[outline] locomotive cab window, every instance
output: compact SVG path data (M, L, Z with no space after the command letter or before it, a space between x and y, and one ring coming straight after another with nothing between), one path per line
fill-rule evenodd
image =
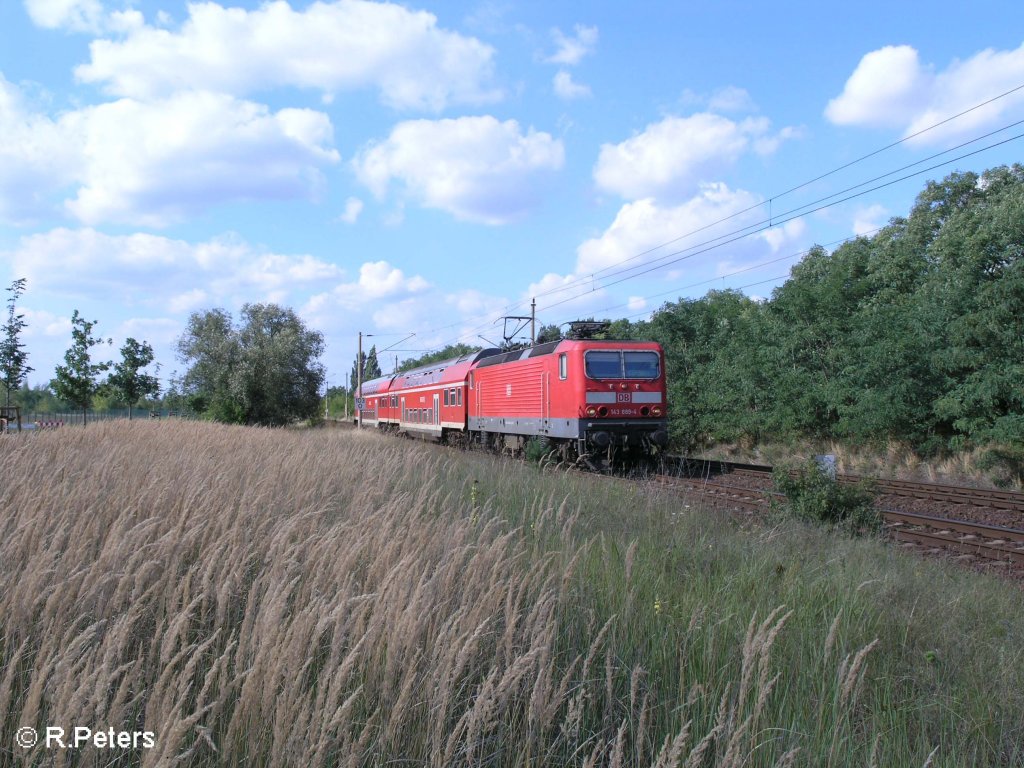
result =
M657 352L651 351L625 351L623 354L624 362L625 378L636 379L657 379L660 374L660 358Z
M591 350L585 353L585 366L586 374L589 378L596 379L622 378L622 360L620 351Z
M585 368L587 377L594 379L608 379L617 378L653 380L660 376L660 357L656 351L622 351L590 350L585 353Z
M559 356L558 364L559 368L559 378L564 381L567 377L567 354L562 352Z

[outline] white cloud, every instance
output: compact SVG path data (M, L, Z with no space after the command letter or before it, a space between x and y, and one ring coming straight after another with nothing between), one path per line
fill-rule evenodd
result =
M600 237L587 240L578 247L576 274L584 275L620 265L628 259L672 241L670 250L681 250L696 243L710 241L724 232L736 230L759 219L761 214L755 207L762 201L754 194L741 190L732 190L722 183L702 185L697 195L679 205L663 206L650 197L623 205L613 222ZM642 259L629 262L636 264L655 258L657 253ZM728 217L732 217L716 229L713 224Z
M125 99L67 112L54 120L30 108L16 87L0 76L0 204L0 219L21 224L58 208L62 197L65 211L86 224L119 223L160 227L223 202L315 198L326 183L320 168L337 162L332 125L325 114L307 109L284 109L274 112L262 105L208 92L186 92L148 103Z
M459 219L495 225L507 223L520 218L536 205L539 194L538 177L561 168L564 161L564 145L549 134L530 129L524 134L515 120L500 122L490 115L436 121L420 120L403 122L394 127L388 139L365 148L352 163L357 176L378 198L384 197L392 181L400 181L408 196L423 206L447 211Z
M45 29L57 29L61 28L81 32L97 32L102 29L105 15L102 3L97 0L24 0L25 8L34 24Z
M598 40L598 27L589 27L578 24L574 26L575 36L567 36L559 29L553 29L551 33L557 48L556 52L545 60L550 63L573 66L579 63L583 57L593 52Z
M394 267L386 261L368 262L361 265L358 289L366 298L377 299L404 293L415 293L425 290L429 285L422 277L416 276L407 279L401 269Z
M942 72L920 62L918 52L910 46L888 46L866 54L845 84L842 94L830 101L825 110L826 117L835 124L891 127L900 129L906 137L1014 88L1024 81L1024 43L1019 49L1007 51L984 50L963 61L955 60ZM948 143L992 126L1001 120L1024 115L1024 93L1018 91L912 140L920 144Z
M234 304L249 300L267 300L271 294L311 287L344 276L340 268L306 255L291 256L260 251L231 235L196 244L143 233L113 236L90 229L71 230L63 228L23 237L14 251L2 256L12 264L12 272L27 278L34 291L78 298L116 296L127 305L144 306L177 313L215 304Z
M332 147L332 125L325 114L305 109L283 109L273 114L266 106L205 92L185 92L161 101L145 103L125 99L88 108L62 117L61 125L68 138L76 141L84 159L76 197L66 203L69 211L84 223L116 222L161 227L223 202L315 198L325 183L320 167L339 161Z
M748 263L765 254L766 237L756 236L730 241L722 248L715 248L720 236L756 223L762 215L758 209L759 197L742 190L732 190L722 183L702 185L697 195L678 205L662 205L650 197L623 205L611 225L600 236L585 241L578 247L576 264L571 274L548 273L527 288L524 297L538 296L538 306L556 313L563 319L605 312L616 280L637 278L631 285L645 284L652 288L696 274L706 274L710 258L727 254L730 263ZM635 313L647 308L647 301L643 296L631 295L620 305ZM803 231L802 223L779 228L778 237L795 238Z
M350 333L352 337L357 330L384 329L397 329L406 333L423 328L436 321L438 299L429 282L419 275L407 276L403 270L385 261L362 263L357 280L335 283L332 288L315 294L307 300L300 312L314 326L328 333Z
M607 291L600 287L599 282L577 272L566 275L547 273L537 281L529 285L523 297L537 298L539 308L544 311L549 322L553 313L565 319L577 312L581 315L592 314L595 309L605 303L608 295Z
M115 346L119 348L128 337L144 340L153 345L171 345L181 334L181 324L176 320L169 318L129 318L121 323L113 333Z
M799 241L806 231L807 227L804 219L793 219L780 226L776 226L758 233L757 236L768 244L773 253L777 253L783 246Z
M588 97L591 95L591 90L588 86L574 82L570 72L561 69L553 78L553 84L554 90L557 96L565 100L569 100Z
M56 204L57 194L63 187L71 185L83 166L79 144L70 140L64 125L32 111L25 102L20 91L0 74L0 154L0 221L20 223L37 217Z
M855 212L852 227L854 234L858 236L873 234L875 230L879 229L888 221L889 217L887 209L883 206L879 204L874 204L864 208L860 208Z
M364 207L364 203L359 199L354 197L350 197L346 200L344 212L339 216L339 220L348 224L354 224L359 217Z
M714 92L708 102L708 110L712 112L751 112L757 107L746 90L735 86L727 86Z
M47 311L18 306L18 312L24 315L25 322L24 337L28 339L40 337L65 337L70 335L72 325L69 317L61 317Z
M888 46L866 54L846 83L842 94L829 102L824 114L831 122L841 125L868 125L897 126L904 125L921 108L931 81L931 74L920 66L915 48L905 46Z
M594 171L594 178L599 187L628 199L649 197L681 199L693 193L700 182L711 180L749 149L766 155L774 150L781 139L794 136L788 128L773 136L770 132L770 122L765 118L749 118L739 122L711 113L699 113L689 117L668 117L658 123L648 125L644 132L618 144L603 144Z
M355 0L315 2L298 12L283 0L275 0L250 11L240 8L227 8L211 1L188 4L189 19L176 32L148 25L130 30L123 40L96 40L90 46L92 61L75 69L77 77L84 82L101 84L112 94L149 99L184 89L200 88L238 95L283 86L317 89L326 93L372 87L379 89L383 102L395 108L440 110L453 103L480 103L498 100L501 93L490 87L494 50L477 39L438 28L436 16L390 3Z

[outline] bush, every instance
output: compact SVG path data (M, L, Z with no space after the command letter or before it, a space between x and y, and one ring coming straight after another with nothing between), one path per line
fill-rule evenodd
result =
M977 463L979 469L986 473L993 483L1000 487L1010 487L1024 484L1024 446L1004 445L996 445L984 451Z
M540 464L552 451L550 440L546 438L538 437L534 436L529 438L525 446L524 452L526 460L532 463Z
M776 489L787 497L782 510L801 520L835 526L854 534L879 530L881 526L881 517L874 505L875 492L870 481L861 481L856 484L841 483L827 475L813 459L795 468L784 465L775 469L773 480Z

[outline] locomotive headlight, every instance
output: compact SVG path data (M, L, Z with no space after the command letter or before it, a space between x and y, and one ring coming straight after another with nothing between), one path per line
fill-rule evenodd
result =
M654 406L651 410L652 415L657 416L661 416L663 412L662 408L659 406Z
M588 416L592 417L596 416L597 412L595 408L593 407L589 407L586 412Z

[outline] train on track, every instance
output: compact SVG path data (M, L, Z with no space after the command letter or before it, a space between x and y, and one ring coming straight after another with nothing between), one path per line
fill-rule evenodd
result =
M356 392L357 419L365 426L449 444L474 445L516 453L523 451L531 439L563 461L601 469L658 456L668 444L664 353L659 343L582 339L564 339L507 351L489 349L363 382Z

